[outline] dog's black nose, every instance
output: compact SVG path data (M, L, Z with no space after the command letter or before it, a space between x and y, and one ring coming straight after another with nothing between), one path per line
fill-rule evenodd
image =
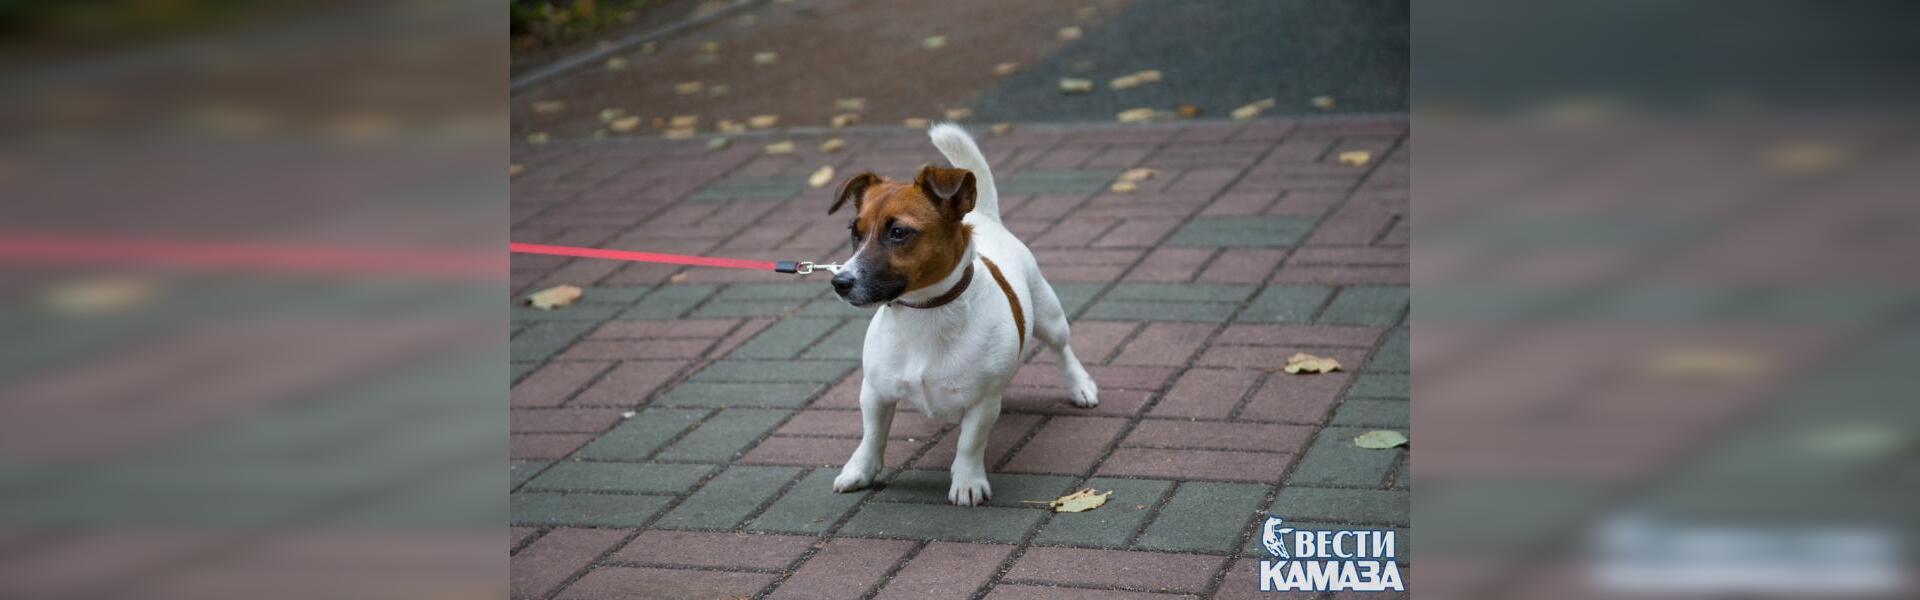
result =
M854 277L849 272L843 271L834 276L831 281L833 289L840 295L844 296L851 291L855 283Z

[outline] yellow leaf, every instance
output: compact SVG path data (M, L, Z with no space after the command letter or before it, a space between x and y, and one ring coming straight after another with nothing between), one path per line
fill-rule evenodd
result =
M697 129L689 127L687 128L669 128L664 133L664 138L672 140L690 139L696 136Z
M813 188L821 188L827 185L833 181L834 169L831 165L820 167L811 175L808 180L809 185Z
M857 112L864 111L866 104L864 98L851 97L849 98L841 98L836 100L836 110Z
M1076 40L1082 38L1082 30L1076 26L1062 27L1058 32L1059 39L1064 40Z
M1015 62L998 63L993 69L994 76L1005 76L1013 73L1019 68L1019 63Z
M707 148L711 150L718 150L727 148L731 143L729 138L723 137L714 137L708 141Z
M844 113L832 117L830 121L830 125L835 128L844 128L854 124L860 120L860 116L855 113Z
M737 133L743 133L747 131L747 126L743 124L728 120L723 119L716 122L716 130L722 133L736 134Z
M516 163L514 164L510 164L509 171L510 176L517 176L525 171L525 166L521 164Z
M668 126L674 128L690 128L697 127L699 120L698 115L681 115L673 116L669 121Z
M923 46L929 49L937 49L945 47L947 43L947 37L942 35L940 36L930 36L923 39Z
M1181 104L1178 108L1177 113L1183 118L1195 118L1200 115L1201 110L1198 106L1191 104Z
M1158 171L1150 168L1134 168L1123 172L1118 178L1119 181L1132 182L1136 182L1154 178L1158 175Z
M616 108L604 108L598 113L599 120L605 123L626 116L624 109Z
M1130 88L1161 81L1162 73L1157 70L1146 70L1113 79L1110 83L1110 87L1117 90Z
M794 143L791 141L782 141L766 145L764 150L769 154L791 154L794 150Z
M1321 110L1330 110L1336 106L1334 98L1330 96L1323 95L1312 98L1309 102L1312 106Z
M540 145L548 143L550 139L549 133L541 132L536 132L528 135L526 139L529 144Z
M560 285L536 292L530 295L527 300L529 305L540 310L550 310L571 305L583 295L581 288L570 285Z
M756 115L749 118L748 123L752 128L759 129L771 128L778 124L779 119L778 115L765 114L761 115Z
M1137 184L1130 181L1117 181L1110 186L1110 190L1117 193L1131 193L1138 190Z
M609 128L618 132L630 132L637 128L641 122L641 118L636 115L627 117L616 119L608 123Z
M1093 91L1093 83L1090 79L1067 78L1062 78L1059 83L1059 91L1064 94L1072 94L1087 93Z
M157 291L151 284L135 279L116 279L110 278L66 283L46 291L42 298L42 305L51 312L71 316L90 316L124 311L150 301Z
M625 69L628 65L627 59L623 57L612 57L607 60L605 64L606 68L610 70L620 70Z
M1355 437L1353 441L1357 447L1372 449L1388 449L1398 447L1408 443L1408 439L1405 435L1395 431L1385 430L1378 430L1365 433Z
M929 128L931 124L929 120L924 118L908 118L903 120L903 125L906 127L916 129L925 129Z
M778 52L764 51L753 54L753 63L756 65L767 65L772 64L778 61L779 57Z
M845 141L841 138L832 138L822 143L819 147L820 151L830 153L837 152L845 147Z
M1369 163L1371 159L1371 153L1368 151L1360 150L1358 151L1345 151L1338 154L1337 159L1340 164L1351 166L1363 166Z
M1232 111L1231 115L1234 119L1241 120L1251 119L1256 117L1266 110L1272 108L1276 103L1275 99L1271 98L1261 100L1251 103L1238 108Z
M945 111L946 119L950 121L957 121L966 119L971 117L973 113L970 108L956 108Z
M1284 370L1290 374L1302 374L1325 373L1341 370L1342 366L1336 359L1311 355L1303 353L1296 353L1289 358Z
M1141 123L1153 120L1155 116L1155 111L1150 108L1135 108L1118 113L1116 117L1119 122L1124 123Z
M1102 493L1097 493L1093 488L1086 488L1051 501L1025 501L1026 503L1041 504L1047 504L1057 512L1084 512L1104 505L1113 494L1112 490Z
M689 277L687 273L683 272L681 273L676 273L669 278L669 282L673 284L678 284L686 282Z
M1012 132L1013 128L1013 123L995 123L991 128L991 132L995 135L1004 135Z
M531 107L533 112L537 114L545 114L559 112L565 109L565 102L558 100L543 100L534 102Z

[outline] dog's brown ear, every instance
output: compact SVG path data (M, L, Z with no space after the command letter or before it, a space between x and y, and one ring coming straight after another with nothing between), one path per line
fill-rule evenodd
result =
M973 210L977 195L975 176L971 172L963 169L945 168L928 165L922 168L916 177L916 185L939 205L943 212L952 218L957 220Z
M852 176L841 185L836 194L836 199L829 209L828 214L832 214L836 212L851 199L854 204L854 211L859 212L861 198L870 186L881 181L879 176L871 172L866 172Z

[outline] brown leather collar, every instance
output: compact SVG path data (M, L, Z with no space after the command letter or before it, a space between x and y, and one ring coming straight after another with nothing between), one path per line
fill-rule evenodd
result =
M924 309L936 308L950 303L959 298L969 286L974 274L973 263L970 261L959 282L946 292L939 296L922 303L913 303L896 300L893 304L909 308Z

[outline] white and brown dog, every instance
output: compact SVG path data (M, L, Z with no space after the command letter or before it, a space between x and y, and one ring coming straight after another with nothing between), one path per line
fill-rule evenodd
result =
M860 403L864 426L861 442L833 484L835 492L855 491L871 484L882 467L886 440L898 404L904 402L929 416L960 425L948 499L956 505L984 504L991 494L984 459L988 435L1000 412L1003 390L1018 369L1030 336L1050 346L1057 355L1074 406L1097 406L1097 386L1070 349L1067 317L1051 285L1043 278L1032 252L1002 224L996 187L986 161L973 139L956 124L939 124L929 131L933 143L955 168L923 167L912 183L891 181L870 173L855 175L841 186L830 214L851 200L857 214L850 227L854 252L831 282L842 299L857 307L878 307L865 336Z

